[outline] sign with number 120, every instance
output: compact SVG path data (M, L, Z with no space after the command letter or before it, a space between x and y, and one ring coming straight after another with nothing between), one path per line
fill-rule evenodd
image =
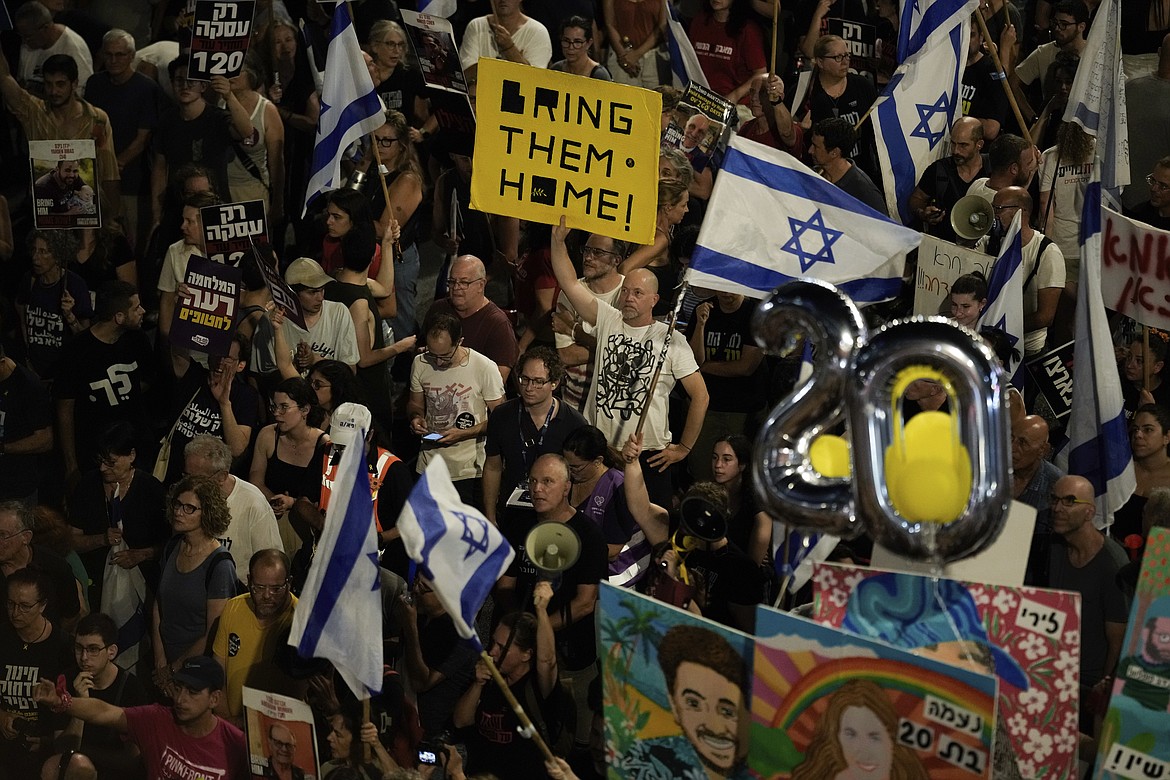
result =
M194 14L188 72L188 78L192 80L209 81L213 76L220 75L230 78L240 73L250 42L255 4L254 0L197 0Z

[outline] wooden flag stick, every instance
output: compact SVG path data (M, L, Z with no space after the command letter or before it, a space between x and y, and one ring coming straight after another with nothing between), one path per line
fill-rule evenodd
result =
M778 21L780 6L780 0L773 0L772 17L771 52L769 75L776 75L777 44L778 30Z
M689 282L684 281L679 289L678 296L667 324L668 330L665 336L663 346L652 377L646 397L639 415L639 420L635 435L641 435L647 419L647 414L668 353L669 345L674 332L682 302L689 287Z
M986 23L981 13L977 10L974 15L984 40L988 47L997 74L1003 74L1003 78L999 79L1000 84L1006 95L1016 120L1026 141L1031 145L1033 144L1029 126L1024 120L1015 96L1009 85L999 54L997 44L991 40Z

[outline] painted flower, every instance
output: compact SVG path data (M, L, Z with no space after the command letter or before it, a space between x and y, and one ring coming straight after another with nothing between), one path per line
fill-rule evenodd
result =
M1064 645L1071 647L1080 647L1080 631L1071 628L1070 630L1065 632L1063 639Z
M1054 678L1053 685L1060 702L1066 703L1075 698L1078 692L1079 688L1078 682L1075 675L1070 673L1071 670L1065 670L1063 674Z
M1017 646L1020 651L1024 652L1028 660L1034 661L1043 656L1047 648L1047 642L1039 635L1029 633L1020 640Z
M1015 736L1022 737L1026 735L1029 724L1029 720L1020 712L1015 712L1007 721L1007 728L1010 735Z
M985 606L989 604L991 599L985 587L969 586L968 590L977 606Z
M1037 688L1033 688L1019 693L1018 700L1026 713L1034 715L1044 712L1048 705L1048 701L1049 697L1048 693Z
M1042 762L1053 752L1053 738L1050 734L1042 732L1038 729L1033 728L1029 730L1027 741L1023 745L1023 750L1037 761Z
M840 588L834 588L828 592L828 598L833 605L838 608L845 607L848 602L848 591Z
M1079 747L1079 736L1077 730L1065 728L1055 732L1054 739L1054 747L1058 753L1071 753Z
M1079 666L1079 659L1075 657L1073 653L1067 650L1062 649L1059 653L1057 658L1053 663L1053 668L1059 671L1064 671L1068 669L1077 669Z
M1006 614L1015 608L1017 601L1016 595L1010 590L1005 588L998 591L993 601L995 608L999 610L1001 614Z
M1034 780L1037 776L1037 772L1035 764L1030 760L1024 759L1017 757L1017 767L1019 770L1021 777L1025 780Z

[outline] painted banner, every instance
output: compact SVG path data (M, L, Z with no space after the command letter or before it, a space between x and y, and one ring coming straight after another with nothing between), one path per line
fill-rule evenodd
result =
M418 60L421 73L426 84L432 88L464 95L468 94L468 87L460 62L452 25L447 19L438 16L402 9L401 15L408 38Z
M930 235L924 234L919 249L914 295L913 315L949 315L949 308L943 310L943 306L949 306L950 285L961 276L978 270L988 279L996 258L978 250L959 246Z
M747 780L752 777L747 768L753 638L639 593L601 582L598 649L601 656L608 778L692 778L717 776L733 780ZM700 706L705 715L695 716Z
M1170 776L1170 530L1155 527L1148 537L1137 583L1134 601L1112 691L1112 697L1103 723L1094 779L1123 778L1134 780Z
M1044 396L1056 419L1063 419L1071 412L1073 383L1072 377L1074 365L1074 340L1023 362L1030 383Z
M244 723L251 778L293 777L302 780L317 780L320 776L320 761L312 709L307 703L296 698L271 693L244 686L242 690L245 713Z
M188 261L184 284L188 292L178 296L171 328L171 341L176 346L212 355L227 355L231 343L240 293L242 271L194 254Z
M254 0L197 0L195 6L188 65L188 79L198 81L210 81L213 76L219 75L230 78L240 73L250 44L255 4Z
M71 229L101 226L101 219L98 193L99 181L97 167L95 142L91 139L79 140L29 141L31 175L33 195L34 224L37 229Z
M471 206L482 211L554 225L565 215L568 226L639 244L649 244L654 240L657 205L659 137L661 129L661 95L648 90L494 59L482 59L478 68L477 121L471 189Z
M756 777L819 780L836 777L928 777L932 780L968 780L993 777L997 678L821 625L759 605L755 648L749 765Z
M267 229L263 201L256 200L201 208L201 217L206 256L212 261L238 267L240 262L251 250L251 237L267 240Z
M954 663L976 664L994 671L999 680L998 713L1021 776L1026 779L1060 780L1075 778L1077 765L1080 652L1080 594L1062 591L1000 586L825 564L814 568L814 618L822 623L918 652L931 645L949 648Z
M1103 211L1103 239L1101 263L1101 286L1105 307L1125 315L1144 325L1161 329L1170 329L1170 233L1124 216L1104 206Z
M302 329L307 330L303 311L298 296L284 280L278 271L276 265L277 258L270 244L262 239L251 238L253 257L263 275L274 304L284 310L285 317Z

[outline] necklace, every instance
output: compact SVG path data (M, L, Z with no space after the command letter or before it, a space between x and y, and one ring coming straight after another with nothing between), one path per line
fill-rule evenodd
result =
M44 638L50 626L50 622L46 619L42 617L43 625L41 632L36 639L24 642L22 649L24 650L28 650L30 644L35 644L41 642Z

